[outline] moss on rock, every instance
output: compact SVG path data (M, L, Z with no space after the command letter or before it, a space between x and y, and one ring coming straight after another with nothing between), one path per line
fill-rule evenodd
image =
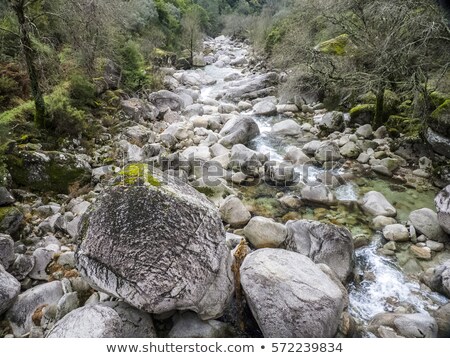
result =
M350 111L350 118L352 123L364 125L365 124L371 124L373 121L375 113L375 105L373 104L362 104L352 108Z
M4 233L12 235L17 231L23 219L23 213L14 206L9 206L7 207L0 207L0 233Z
M387 128L389 133L392 137L396 137L403 133L405 139L410 140L419 140L424 129L424 124L420 119L407 117L396 115L391 115L386 123Z
M445 101L449 99L449 95L447 95L438 91L435 91L430 93L430 99L432 104L434 108L436 108L442 105Z
M20 186L39 191L50 191L60 193L68 193L71 185L75 184L84 185L90 181L91 171L90 165L71 154L57 152L25 151L15 151L5 155L5 162L10 173L14 184Z
M140 163L134 163L127 166L121 171L117 174L121 177L121 180L122 185L136 186L137 185L150 185L155 187L159 187L163 184L157 179L152 174L151 176L148 164Z
M325 41L321 43L316 46L316 50L326 54L333 55L341 56L346 55L349 49L350 41L348 34L342 34L332 39Z
M450 138L450 99L447 99L432 113L428 122L429 126L437 133Z

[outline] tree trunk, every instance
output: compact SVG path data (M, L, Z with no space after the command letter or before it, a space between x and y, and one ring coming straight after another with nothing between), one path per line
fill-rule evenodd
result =
M45 103L42 91L40 87L38 71L35 64L35 53L33 49L31 39L28 30L28 21L25 15L25 1L19 1L11 5L17 17L20 31L20 37L22 49L25 59L29 76L32 93L35 104L35 122L40 127L45 127L46 111Z
M381 86L378 91L376 97L376 105L375 112L374 125L374 129L376 129L383 125L384 121L384 101L385 87Z

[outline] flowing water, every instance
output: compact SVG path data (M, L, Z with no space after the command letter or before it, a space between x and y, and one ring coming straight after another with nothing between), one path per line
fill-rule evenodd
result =
M401 222L406 222L410 212L423 207L434 208L433 202L436 192L432 190L420 192L375 177L373 178L356 178L343 184L333 190L341 205L328 209L310 206L303 207L296 211L289 210L282 206L276 198L276 194L280 192L293 195L299 195L299 187L275 187L265 183L249 187L240 187L245 203L258 215L272 217L282 222L294 219L311 219L346 226L354 235L363 234L372 238L371 245L356 250L355 281L350 284L349 289L350 306L349 310L356 319L366 324L376 313L389 312L401 308L408 312L422 312L428 309L437 309L436 303L441 305L449 301L441 295L422 289L417 277L405 274L394 259L378 255L377 250L385 243L381 235L372 231L369 226L369 220L359 209L357 205L348 205L362 198L367 191L374 190L382 192L398 211L397 219ZM292 144L301 147L304 143L295 138L277 138L271 135L272 126L276 123L289 118L281 115L270 117L259 117L250 111L246 112L259 124L261 135L248 146L269 156L270 160L282 161L287 147ZM245 78L245 72L231 67L219 68L212 65L205 68L206 74L217 80L217 84L201 88L201 98L213 98L224 91L225 82L224 77L233 73L238 73ZM297 173L306 177L299 178L306 182L315 182L318 175L324 172L323 168L309 167L305 176L301 168L296 168ZM341 169L341 174L345 171Z

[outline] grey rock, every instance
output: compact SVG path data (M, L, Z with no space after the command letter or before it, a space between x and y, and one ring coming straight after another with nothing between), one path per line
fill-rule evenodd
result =
M314 121L318 128L325 134L330 134L336 131L343 131L345 127L344 116L342 112L332 111L334 112L328 112L322 116L319 116L314 119ZM309 110L306 105L305 109Z
M221 215L222 220L227 223L234 228L239 228L243 227L248 223L251 218L251 214L238 197L234 196L229 196L221 205L219 210Z
M434 131L430 128L429 127L426 133L426 138L428 142L432 147L434 151L448 158L450 158L450 138L444 136Z
M443 251L445 248L444 244L442 243L437 242L432 240L427 240L426 242L426 246L432 251L439 252Z
M200 104L196 103L186 107L183 111L183 115L187 118L190 118L194 116L202 116L204 113L204 109L202 104Z
M233 277L231 273L231 257L225 243L225 233L218 211L211 202L193 188L173 177L154 171L149 182L142 186L115 186L107 188L96 201L89 215L84 216L81 244L76 255L78 269L91 286L126 301L136 307L145 311L158 314L174 310L191 310L197 312L204 319L219 317L227 305L233 291Z
M336 143L332 142L323 142L317 149L315 153L315 158L319 163L332 162L339 161L341 158L340 149Z
M310 156L313 156L322 144L322 142L317 140L314 140L306 144L302 147L302 151L306 154Z
M340 154L344 157L351 158L355 159L358 158L361 152L361 150L355 142L350 141L340 148Z
M255 121L251 117L243 116L238 116L228 121L222 129L220 135L224 137L218 142L229 149L236 144L246 144L251 140L257 137L260 133L259 127Z
M0 213L0 232L7 234L14 235L19 229L24 217L21 211L14 207L3 207Z
M317 338L334 337L338 328L341 315L346 304L346 300L340 287L335 282L307 257L297 253L278 249L260 249L248 255L240 269L242 286L249 306L265 338L305 338L312 337Z
M277 136L295 136L300 135L303 133L302 128L297 122L291 119L289 119L276 123L272 128L272 133Z
M224 114L228 114L233 112L238 111L238 107L233 104L229 103L221 103L218 107L218 112Z
M185 104L182 98L178 95L172 92L165 90L160 90L162 91L155 92L149 95L149 101L161 111L167 111L167 107L168 108L173 111L178 111L184 108Z
M3 206L13 204L15 201L14 197L12 195L5 187L1 186L0 187L0 206Z
M409 231L404 225L400 224L392 224L384 227L383 231L383 235L385 239L392 241L409 241L410 237L409 235Z
M47 305L57 304L60 299L64 294L61 283L58 281L51 282L36 286L20 294L6 315L7 320L9 321L14 334L16 337L20 337L29 332L32 326L32 316L38 308Z
M292 146L291 146L286 149L286 153L284 159L291 162L293 164L298 165L302 165L307 163L311 161L311 159L304 153L302 149Z
M410 222L419 233L423 234L431 240L439 242L444 243L448 241L448 236L441 227L439 223L437 214L433 210L426 208L412 211L409 217Z
M231 82L229 87L226 91L225 98L232 100L237 102L242 99L249 99L258 98L262 92L266 92L273 86L277 84L279 79L278 74L271 72L266 74L251 76L239 81Z
M450 259L442 264L434 268L431 268L421 275L421 281L427 285L431 290L441 293L449 298L450 298Z
M388 202L384 195L378 192L374 191L369 191L371 192L366 193L363 198L360 204L363 211L367 214L374 216L378 216L395 217L397 213L396 209Z
M227 232L226 235L226 239L227 247L231 250L232 250L238 246L242 240L243 238L244 240L243 236L242 236Z
M0 265L1 265L6 269L8 269L15 259L14 248L14 242L10 236L5 234L0 234Z
M152 121L156 121L160 111L149 103L137 98L132 98L121 102L122 110L126 117L136 122L143 120L148 120Z
M397 335L406 338L436 338L437 336L438 327L434 318L427 313L404 314L388 313L379 313L369 323L369 330L377 334L377 329L380 327L389 327L395 331Z
M285 226L281 224L277 223L271 219L266 218L257 216L252 218L244 229L244 235L254 247L259 248L274 248L278 247L285 241L287 234Z
M66 268L72 269L70 268L75 268L75 253L73 252L65 252L60 254L57 260L58 265L60 265Z
M299 108L294 104L281 104L276 106L277 110L277 112L282 114L285 113L294 113L299 112Z
M448 303L435 311L431 313L435 319L437 323L438 327L438 338L450 338L450 303Z
M51 331L47 334L47 338L154 338L156 335L151 317L146 313L140 311L122 302L110 302L86 306L72 311L56 324Z
M212 158L216 157L229 154L230 153L229 149L226 148L222 145L218 143L215 144L210 147L211 156L214 157Z
M38 248L33 252L33 256L35 260L34 266L32 270L29 274L30 277L37 280L48 280L48 275L46 271L47 267L52 260L53 256L56 252L43 248Z
M182 314L177 318L173 327L167 336L170 338L230 338L230 327L225 323L214 320L204 321L200 320L196 314L191 312L187 312Z
M360 137L367 139L371 138L373 134L373 130L371 125L370 124L366 124L361 126L356 130L355 134Z
M153 142L155 138L154 139L154 134L145 127L146 126L141 125L137 125L135 126L129 127L125 129L123 133L127 141L130 143L138 146L141 147L149 142Z
M263 101L256 103L253 108L254 112L258 115L267 116L271 116L276 114L277 112L277 107L273 102L267 101Z
M20 283L13 276L7 272L0 263L0 316L11 307L14 301L19 294L21 289Z
M80 304L79 301L77 292L71 292L69 293L65 293L58 302L57 304L56 319L58 321L72 311L78 308Z
M34 268L35 260L34 256L31 256L23 254L19 254L15 260L10 270L11 274L17 279L19 280L23 280L33 269Z
M306 185L301 191L301 197L303 200L319 204L328 205L326 206L336 203L336 199L334 195L326 185L320 184L318 185Z
M286 249L297 252L308 257L316 263L320 263L325 264L334 271L341 282L347 282L351 275L354 267L355 260L353 239L351 233L345 228L316 221L304 220L290 221L286 224L288 234L283 246Z
M437 210L437 216L439 224L446 233L450 234L450 184L437 195L435 199L435 203Z
M397 222L394 218L390 217L386 217L386 216L381 215L376 217L372 220L372 227L376 230L380 230L389 225L396 224Z

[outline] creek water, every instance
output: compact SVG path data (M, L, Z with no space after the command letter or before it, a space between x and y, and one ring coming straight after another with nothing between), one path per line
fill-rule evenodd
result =
M395 258L388 258L377 253L385 242L380 233L374 231L369 227L370 221L359 209L356 203L367 191L374 190L381 192L398 210L397 221L406 222L411 211L426 207L434 209L434 199L436 192L432 190L420 192L374 176L373 178L357 177L344 183L333 190L339 204L331 208L316 207L307 205L296 211L289 210L283 207L276 198L276 194L280 192L291 195L299 195L299 188L295 186L285 187L275 187L263 182L256 186L239 188L243 195L245 204L251 207L256 214L274 218L282 223L292 219L311 219L346 226L354 235L363 234L371 238L371 244L356 250L355 280L349 284L349 311L360 323L367 324L377 313L394 311L400 308L408 312L420 312L435 309L449 300L424 288L420 283L416 275L407 273L397 263ZM270 117L259 117L250 110L245 114L251 116L258 123L261 134L248 147L265 154L273 161L282 161L287 147L293 145L300 147L305 143L296 138L284 137L275 137L270 133L275 123L291 118L281 115ZM217 80L216 84L201 88L200 99L215 98L226 91L227 82L223 78L236 72L244 79L251 75L244 70L227 66L220 68L210 65L204 69L207 75ZM310 166L306 172L300 168L296 168L296 172L305 177L299 178L304 182L315 182L318 175L324 172L322 168ZM237 57L242 56L242 50L235 50ZM340 168L342 174L346 171Z

